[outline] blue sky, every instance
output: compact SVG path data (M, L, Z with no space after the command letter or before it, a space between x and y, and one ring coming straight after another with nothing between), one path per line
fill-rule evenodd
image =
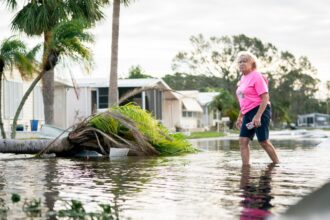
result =
M228 1L218 0L137 0L127 8L123 7L121 12L119 58L119 76L125 76L132 65L140 65L149 75L160 76L171 72L171 61L178 51L190 49L189 36L201 33L206 37L240 34L245 34L273 44L280 50L288 50L297 56L306 55L319 72L319 77L323 80L330 80L329 64L330 60L330 1L326 0L312 1L308 0L232 0ZM95 64L93 76L100 77L108 77L110 70L111 16L112 10L109 6L105 11L107 19L99 23L93 31L96 36L96 42L93 46ZM4 5L0 5L1 20L0 27L1 36L7 36L11 35L9 23L13 13L8 13ZM38 42L35 39L29 42Z

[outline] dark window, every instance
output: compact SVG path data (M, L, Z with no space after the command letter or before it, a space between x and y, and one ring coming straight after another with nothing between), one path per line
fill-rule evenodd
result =
M308 117L307 120L308 125L309 124L313 124L314 122L313 117Z
M109 92L108 88L98 88L98 108L108 108L108 90Z

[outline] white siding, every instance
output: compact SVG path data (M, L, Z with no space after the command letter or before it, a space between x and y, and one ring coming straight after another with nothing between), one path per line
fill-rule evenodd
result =
M57 86L59 87L55 87L54 96L54 125L60 128L66 129L66 88L62 86Z
M180 102L179 100L171 99L167 99L164 101L163 110L163 123L166 127L172 131L175 131L175 126L180 126L181 111L180 108Z
M73 88L68 89L67 94L67 104L68 102L67 109L67 122L68 126L70 126L78 122L86 117L90 116L92 111L90 110L92 109L91 102L91 89L87 87L80 87L79 90L79 101L77 98L75 92Z
M43 103L42 90L40 86L36 86L33 91L33 119L42 120L44 120L44 110Z
M22 83L18 82L6 81L5 79L4 84L4 119L13 119L14 116L17 108L21 99L23 95L23 87ZM19 118L22 118L22 112L20 116Z

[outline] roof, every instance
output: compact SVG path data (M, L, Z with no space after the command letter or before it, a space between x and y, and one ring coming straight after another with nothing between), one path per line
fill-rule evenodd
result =
M198 90L179 90L181 91L177 91L177 95L180 100L181 100L184 107L187 111L198 112L203 112L202 108L198 102L197 100L198 94L199 93Z
M181 99L184 106L187 111L198 112L203 112L203 110L200 105L197 101L196 99L187 97Z
M199 103L203 106L204 106L212 102L214 97L220 94L218 93L220 92L200 92L198 95L197 99Z
M314 112L313 113L305 114L298 115L298 117L308 117L321 116L330 117L330 114L327 114Z
M133 87L137 88L138 87L142 87L151 86L156 84L159 83L163 84L166 88L170 89L170 88L162 79L152 78L145 78L141 79L118 79L118 87ZM89 87L100 88L109 87L109 79L105 78L81 78L76 80L79 87Z
M74 87L73 83L74 84L72 79L71 79L60 77L59 76L55 74L54 81L55 86L61 86Z

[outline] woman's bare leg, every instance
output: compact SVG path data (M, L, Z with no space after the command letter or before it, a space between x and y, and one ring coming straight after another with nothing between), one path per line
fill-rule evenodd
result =
M264 140L266 141L259 142L262 147L267 153L271 159L274 163L279 163L279 160L275 149L271 142L268 140Z
M250 151L249 140L250 142L249 138L245 137L240 137L239 140L240 149L242 161L243 165L247 165L249 164L250 156Z

